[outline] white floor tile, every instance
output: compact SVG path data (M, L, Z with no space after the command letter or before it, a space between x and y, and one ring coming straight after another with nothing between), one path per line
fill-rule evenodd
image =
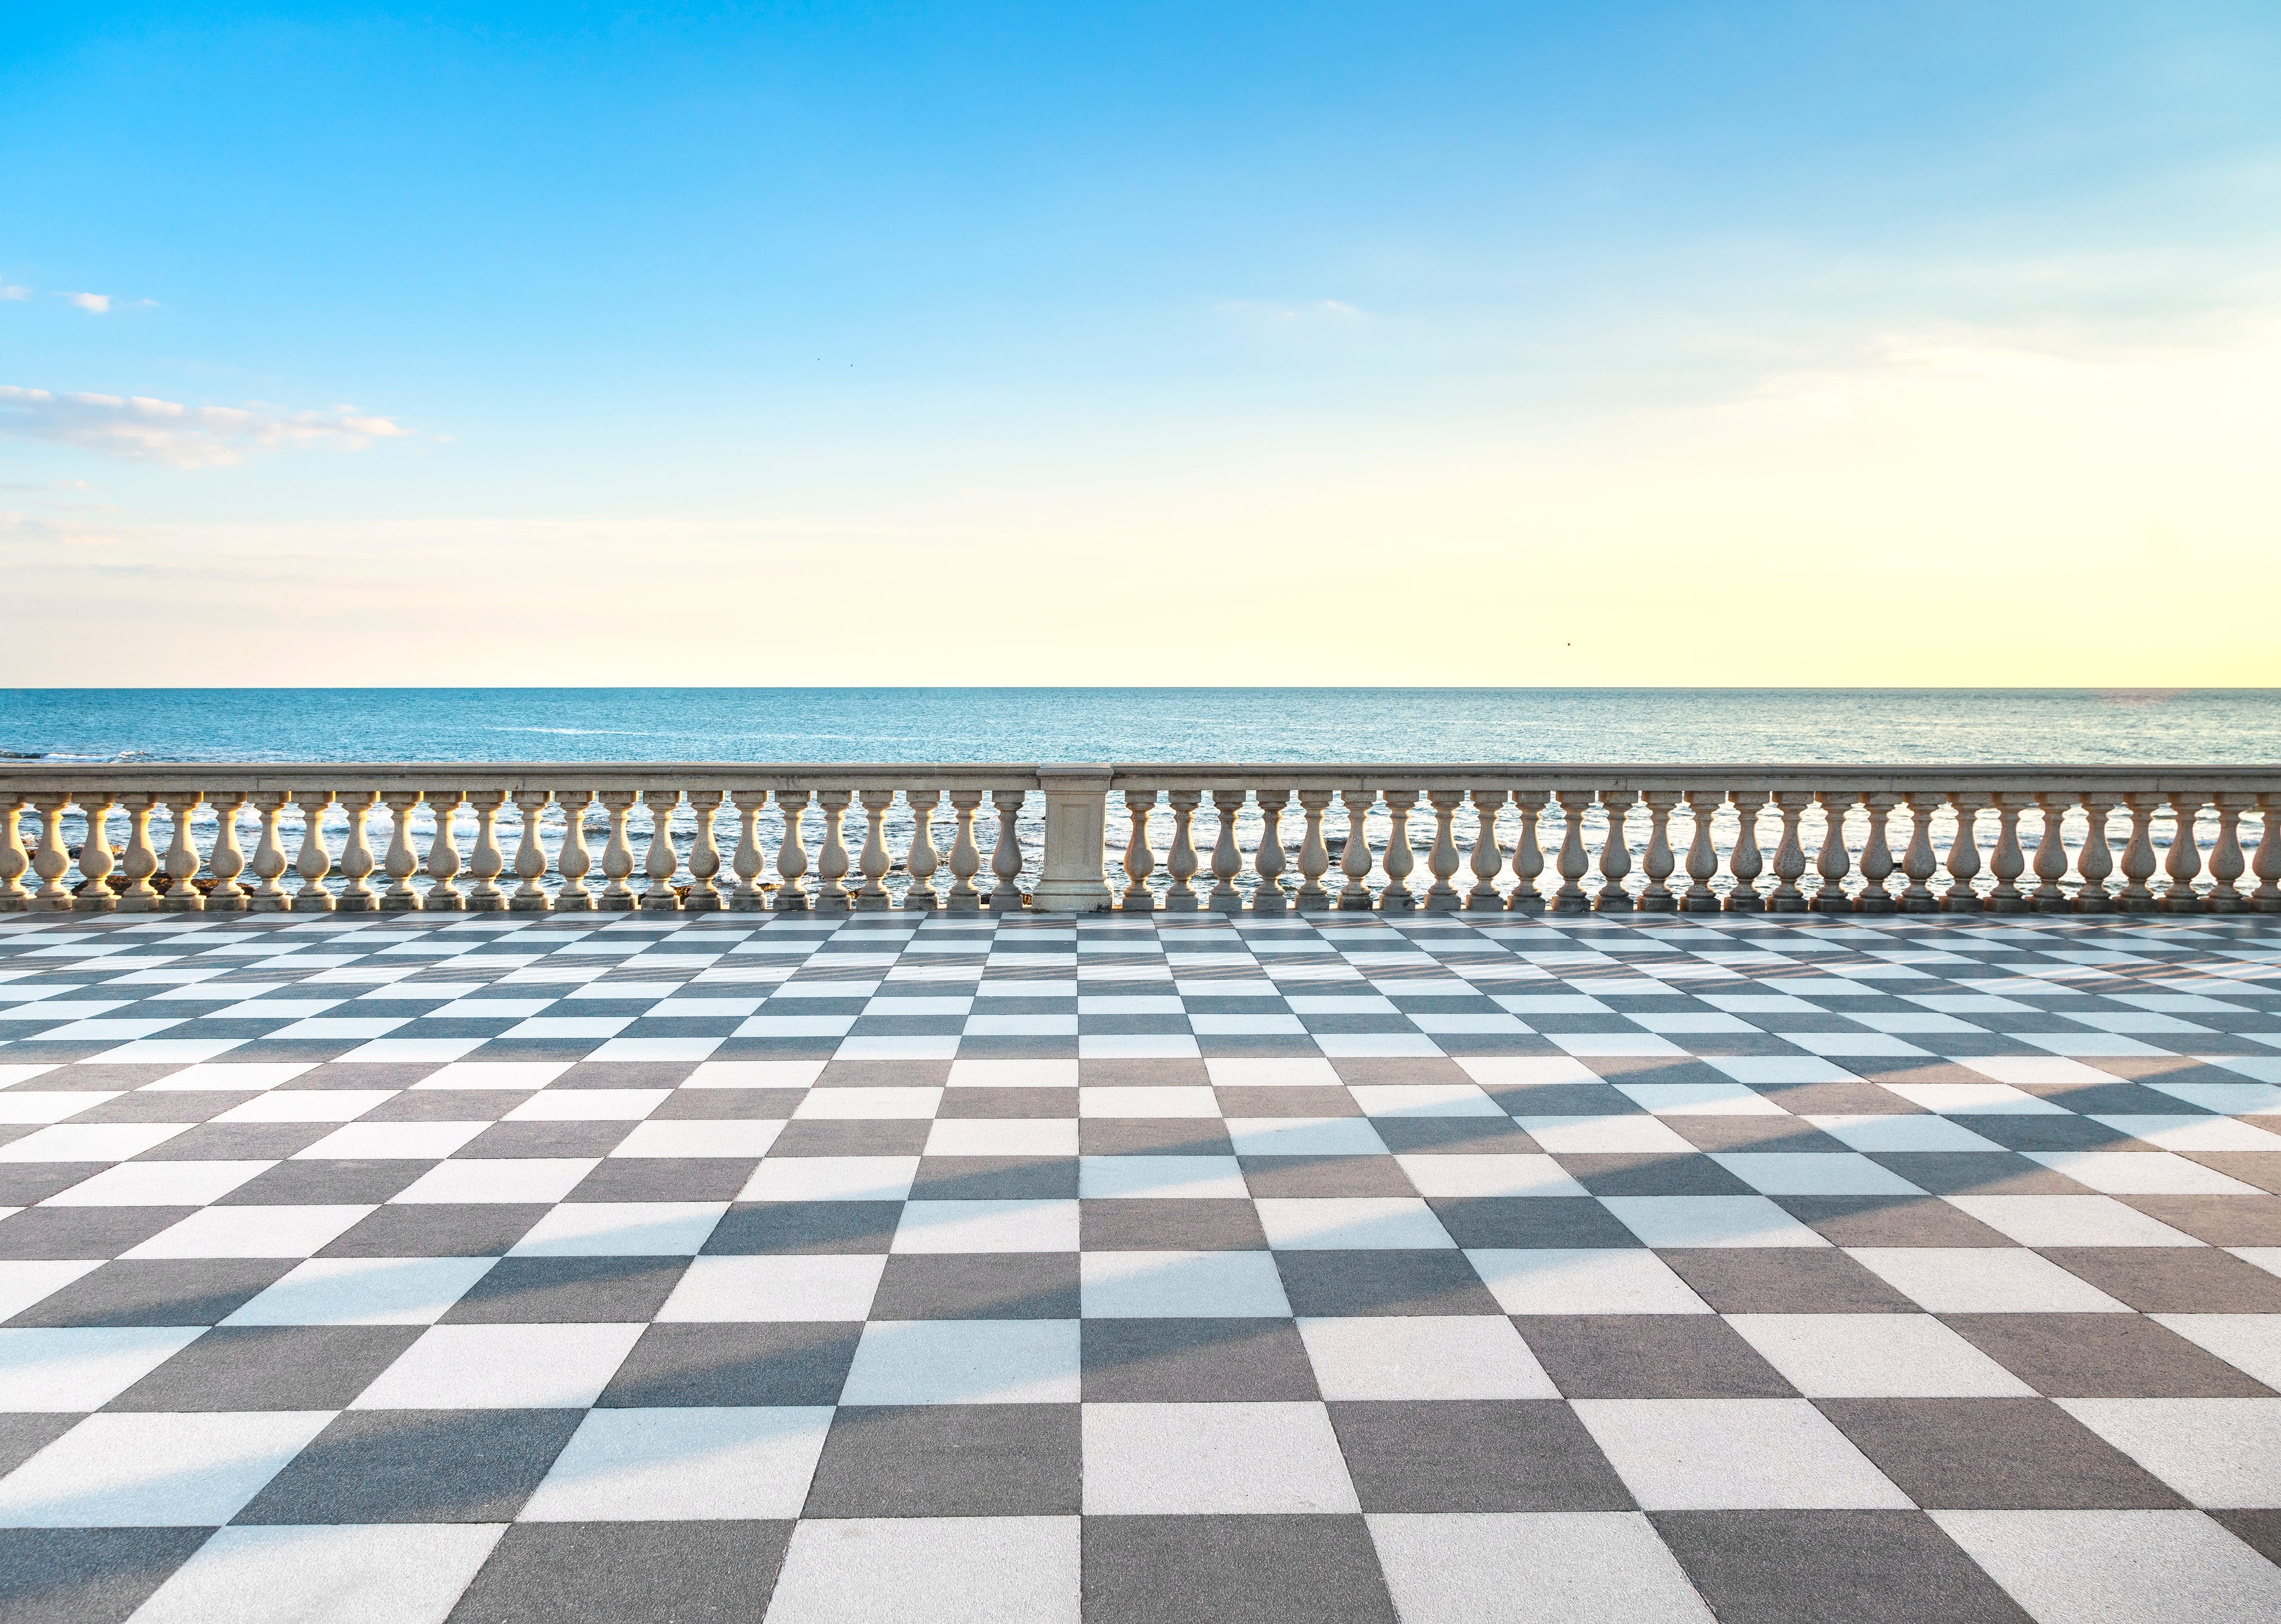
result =
M433 1325L493 1266L497 1259L487 1257L352 1257L306 1259L222 1320L223 1325Z
M884 1255L766 1255L759 1256L706 1256L694 1258L655 1317L660 1321L755 1322L862 1321L866 1318L885 1265Z
M1914 1504L1810 1404L1803 1400L1766 1399L1720 1400L1574 1400L1573 1407L1644 1510L1870 1508L1911 1509Z
M1082 1313L1087 1318L1232 1318L1288 1316L1291 1309L1271 1253L1254 1249L1199 1252L1132 1251L1088 1251L1080 1257Z
M1419 1197L1260 1198L1255 1204L1271 1248L1289 1250L1356 1249L1442 1249L1455 1244L1427 1203Z
M553 1205L514 1246L508 1255L518 1257L692 1257L704 1246L728 1205L721 1202L589 1202Z
M228 1522L330 1420L333 1412L267 1411L252 1412L100 1413L87 1418L0 1481L0 1527L74 1527L213 1526Z
M941 1254L1074 1252L1079 1249L1079 1205L1076 1200L1039 1200L909 1201L905 1205L889 1249L899 1254Z
M2195 1511L1933 1511L1931 1518L2041 1624L2267 1624L2281 1613L2281 1571L2216 1523Z
M584 1408L592 1404L644 1328L639 1323L574 1324L441 1325L431 1327L358 1396L352 1409Z
M1764 1196L1603 1197L1603 1204L1649 1247L1671 1249L1698 1248L1826 1247L1829 1241Z
M2129 1307L2033 1251L2022 1248L1846 1248L1850 1255L1926 1311L1935 1313L2130 1312Z
M1515 1315L1710 1313L1710 1307L1662 1259L1645 1249L1468 1249L1466 1256L1503 1310Z
M2034 1397L2035 1390L1929 1314L1729 1314L1726 1321L1806 1397Z
M323 1249L375 1210L366 1205L244 1205L203 1208L122 1254L127 1259L251 1257L306 1257Z
M794 1529L769 1610L768 1624L880 1624L881 1620L923 1615L931 1624L1079 1624L1080 1540L1078 1518L996 1517L981 1519L803 1520Z
M1636 1512L1545 1512L1536 1513L1371 1514L1366 1521L1399 1618L1406 1624L1712 1624L1713 1616L1645 1516Z
M793 1518L799 1515L834 1413L831 1407L754 1406L736 1408L600 1409L590 1411L517 1518L525 1521L685 1520Z
M1299 1330L1325 1400L1488 1400L1557 1399L1561 1396L1508 1319L1477 1316L1388 1316L1299 1319Z
M839 1157L778 1156L763 1162L744 1186L737 1199L741 1202L772 1201L901 1201L907 1198L920 1160L914 1156Z
M2204 1508L2267 1508L2281 1506L2281 1398L2061 1398L2060 1406L2192 1503Z
M599 1157L472 1157L438 1163L392 1198L398 1203L538 1203L561 1202L599 1164Z
M74 1412L97 1410L204 1334L197 1326L0 1328L0 1403L10 1411Z
M865 1326L842 1393L841 1404L1069 1404L1079 1399L1079 1333L1077 1320L986 1320L873 1321Z
M1174 1513L1193 1514L1354 1513L1360 1508L1325 1407L1311 1403L1222 1403L1218 1404L1087 1404L1083 1413L1084 1511L1090 1515Z
M329 1624L442 1624L503 1533L502 1525L269 1526L229 1527L220 1530L134 1614L136 1624L298 1624L316 1619Z

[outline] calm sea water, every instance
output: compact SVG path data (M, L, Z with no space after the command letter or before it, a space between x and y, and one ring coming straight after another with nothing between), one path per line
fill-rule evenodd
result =
M2237 762L2281 760L2281 689L2167 691L972 688L615 689L0 690L0 751L24 757L182 760L1258 761L1760 762L1970 761Z

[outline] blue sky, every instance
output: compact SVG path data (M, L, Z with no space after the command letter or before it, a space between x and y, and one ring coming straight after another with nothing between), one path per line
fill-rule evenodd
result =
M1697 615L1645 608L1649 646L1517 625L1478 648L1384 629L1389 594L1419 623L1494 576L1544 619L1628 571L1638 595L1728 594L1740 546L1763 593L1851 553L1972 548L1979 567L2071 593L2198 547L2209 572L2269 589L2280 499L2229 427L2275 340L2281 208L2281 15L2269 4L1079 7L52 8L12 18L1 66L0 440L0 545L40 561L45 630L1 659L0 681L89 680L78 602L256 608L282 627L351 595L375 621L245 653L243 680L286 680L313 654L403 653L406 614L473 679L832 681L833 634L807 624L731 651L726 607L622 619L611 585L719 602L899 599L906 634L883 680L1627 681L1654 660L1682 680L1954 680L2281 681L2264 638L2192 637L2099 661L2063 639L1988 655L1993 597L1964 612L1983 635L1905 653L1827 637L1710 670ZM1032 635L987 648L957 605L1031 602ZM553 630L600 640L575 656L499 623L518 597ZM1160 616L1162 647L1102 653L1098 626ZM159 638L116 680L158 681L197 647ZM1324 630L1382 637L1372 672L1325 643Z

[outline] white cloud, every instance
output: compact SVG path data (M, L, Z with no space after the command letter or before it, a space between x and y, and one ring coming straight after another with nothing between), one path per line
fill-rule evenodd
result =
M106 313L112 308L112 296L89 292L66 292L59 296L81 310L93 313Z
M248 452L313 445L354 451L380 439L407 437L411 431L386 418L359 414L347 406L323 412L287 413L271 406L195 406L150 398L70 393L0 384L0 436L68 445L132 460L189 468L236 464Z
M34 291L29 287L0 283L0 301L19 301L28 299Z
M1333 298L1295 302L1229 299L1218 301L1213 308L1223 316L1274 328L1299 324L1336 324L1365 320L1366 313L1353 304Z

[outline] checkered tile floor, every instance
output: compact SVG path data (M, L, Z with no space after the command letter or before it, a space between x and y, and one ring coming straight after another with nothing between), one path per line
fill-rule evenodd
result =
M2281 920L1177 918L1141 921L796 917L10 920L0 943L0 1619L1014 1620L2260 1620L2281 1605Z

